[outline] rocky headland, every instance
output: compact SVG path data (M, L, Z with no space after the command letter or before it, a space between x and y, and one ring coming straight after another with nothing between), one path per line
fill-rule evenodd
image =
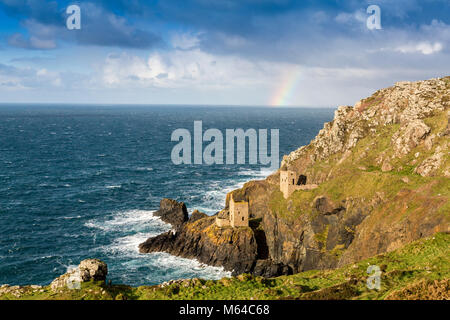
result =
M402 82L376 92L370 97L360 100L353 106L338 106L333 120L326 124L309 145L303 146L284 157L280 169L264 180L247 182L243 187L228 194L223 212L229 210L230 197L246 199L249 203L250 227L220 227L215 224L215 216L209 217L198 212L189 219L181 204L163 199L159 213L163 216L174 216L174 207L178 217L172 223L174 230L147 240L138 247L144 253L163 251L179 256L196 259L209 265L220 266L237 274L246 273L268 277L301 272L306 270L336 268L382 253L391 251L415 240L441 232L450 232L450 206L448 200L450 193L450 159L449 155L450 135L450 77L416 82ZM286 200L280 190L280 173L283 169L294 171L315 188L294 191Z

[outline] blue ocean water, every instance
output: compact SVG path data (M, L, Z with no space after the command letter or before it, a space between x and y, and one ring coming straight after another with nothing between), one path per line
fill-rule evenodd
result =
M196 208L211 215L223 207L226 193L241 186L247 180L264 178L270 172L260 170L260 165L174 165L170 160L171 151L176 142L170 142L172 130L184 127L193 133L193 120L202 120L204 129L217 128L221 130L238 128L280 129L280 157L309 142L333 115L333 109L299 108L262 108L171 106L137 106L1 105L0 110L0 284L47 284L83 259L96 257L104 260L109 266L109 279L116 283L126 283L132 285L157 284L171 279L197 277L215 279L230 274L219 268L205 266L196 261L179 258L163 253L139 254L136 246L150 236L169 230L170 226L152 216L152 212L157 209L161 198L167 197L186 202L189 212Z

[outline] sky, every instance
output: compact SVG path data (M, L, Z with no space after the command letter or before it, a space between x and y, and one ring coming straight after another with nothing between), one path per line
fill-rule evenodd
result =
M368 1L340 0L317 1L307 0L106 0L93 1L0 0L0 103L168 104L330 107L351 105L381 88L390 86L399 81L414 81L450 75L450 0L372 0ZM81 29L68 29L66 21L70 16L66 11L71 4L80 7ZM369 29L366 24L374 12L366 12L370 4L380 7L381 29Z

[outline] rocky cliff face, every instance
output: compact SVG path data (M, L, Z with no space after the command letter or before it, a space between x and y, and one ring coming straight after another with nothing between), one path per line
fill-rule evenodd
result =
M274 276L280 274L289 274L289 269L278 264L274 264L261 254L261 245L258 245L258 232L249 227L239 227L235 228L229 227L220 228L215 225L215 217L210 217L195 210L189 220L175 229L149 239L138 246L141 253L162 252L167 252L177 256L196 259L203 263L215 266L223 266L225 270L233 271L233 274L250 273L254 273L259 275ZM164 216L168 207L162 205L159 212Z
M186 205L182 202L178 202L172 199L163 198L160 202L160 208L154 214L155 216L159 216L161 220L172 225L176 229L180 228L182 224L184 224L189 218L187 211Z
M142 252L165 251L182 256L199 258L200 261L214 265L222 265L237 272L251 272L268 276L276 274L316 269L332 268L357 261L370 256L395 249L414 240L440 232L450 232L449 180L450 176L449 138L450 134L450 77L416 82L403 82L379 91L351 106L337 107L333 121L326 123L314 140L283 158L281 168L292 170L307 177L307 182L319 185L315 190L297 190L285 200L279 190L279 170L263 181L250 181L241 189L233 191L234 196L249 199L249 209L252 227L245 230L221 229L212 225L212 218L203 218L185 224L174 234L164 234L141 245ZM227 197L226 208L230 197L230 193Z
M291 250L285 245L284 255L294 255L299 252L306 252L302 259L290 259L293 263L297 262L301 270L324 267L333 267L353 262L382 252L394 250L404 244L439 231L449 231L449 140L448 132L450 113L450 77L417 82L403 82L389 88L380 90L370 97L357 102L354 107L347 106L339 107L332 122L327 123L310 145L300 148L284 158L281 165L306 175L311 183L317 183L322 187L310 195L296 193L281 207L286 210L292 202L300 217L287 226L297 225L295 235L287 243L295 244L298 234L315 238L301 241L299 250ZM331 204L327 210L320 210L316 204L319 198L326 199ZM295 205L297 201L313 199L310 209L303 203ZM307 254L310 249L315 249L315 253ZM279 256L282 262L288 257Z
M227 270L235 270L239 273L245 272L249 272L256 256L257 250L256 242L251 228L219 228L214 225L215 217L207 217L192 222L188 222L175 232L171 231L149 239L139 246L140 252L146 253L162 251L187 258L193 258L204 263L215 266L222 266Z

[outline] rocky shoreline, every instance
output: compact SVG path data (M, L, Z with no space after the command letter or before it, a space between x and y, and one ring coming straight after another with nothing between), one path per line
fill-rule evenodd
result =
M245 273L269 277L292 273L289 267L274 263L263 257L258 249L257 233L255 226L234 228L220 228L215 225L215 216L210 217L198 211L194 211L190 218L187 218L185 204L171 199L162 199L157 214L162 220L172 224L173 229L167 232L151 238L139 245L139 252L144 253L159 252L163 251L181 257L195 259L203 263L214 266L220 266L234 275Z

